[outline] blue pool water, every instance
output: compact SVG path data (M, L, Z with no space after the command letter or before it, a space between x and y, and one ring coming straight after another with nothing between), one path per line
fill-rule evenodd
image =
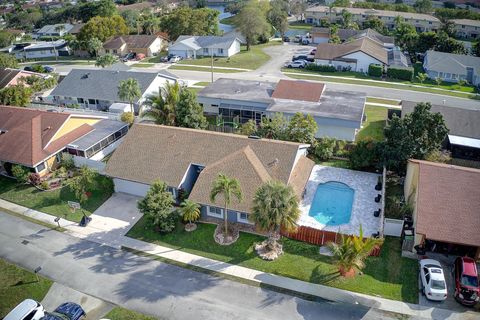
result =
M354 190L345 184L339 182L332 181L317 185L318 186L309 211L309 216L313 217L319 222L327 226L335 226L348 223L350 221L354 195Z

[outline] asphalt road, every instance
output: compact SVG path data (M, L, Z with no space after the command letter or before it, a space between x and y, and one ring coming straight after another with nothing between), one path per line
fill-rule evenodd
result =
M164 319L332 319L398 319L399 316L357 305L345 304L322 301L314 302L256 287L207 275L134 255L92 242L75 238L0 212L0 257L31 270L41 266L41 274L59 283L84 293L115 304Z

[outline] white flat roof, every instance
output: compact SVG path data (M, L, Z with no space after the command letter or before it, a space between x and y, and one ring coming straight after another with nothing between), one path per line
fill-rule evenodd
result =
M452 135L448 135L449 140L451 144L455 145L466 146L480 149L480 139L471 138L458 136Z

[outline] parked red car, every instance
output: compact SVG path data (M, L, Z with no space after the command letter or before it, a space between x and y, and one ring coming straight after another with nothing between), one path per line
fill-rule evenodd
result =
M458 257L455 261L454 266L454 270L455 290L454 295L457 301L458 301L462 304L471 306L476 304L479 300L480 289L479 286L479 282L476 264L474 259L467 257Z

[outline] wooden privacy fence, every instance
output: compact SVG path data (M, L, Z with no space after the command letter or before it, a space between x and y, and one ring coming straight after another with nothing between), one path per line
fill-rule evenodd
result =
M282 236L288 237L288 238L309 243L312 244L321 246L326 244L329 242L338 242L341 238L341 234L337 233L338 232L325 231L305 226L299 226L296 232L290 233L282 230L281 232ZM380 256L381 246L371 251L370 256Z

